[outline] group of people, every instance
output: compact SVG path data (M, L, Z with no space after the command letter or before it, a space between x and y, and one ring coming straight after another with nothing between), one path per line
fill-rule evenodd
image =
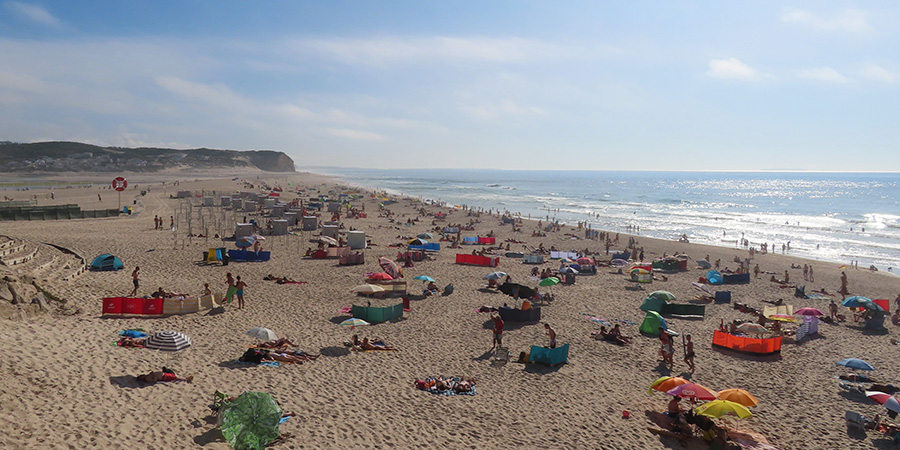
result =
M662 359L664 365L670 369L674 368L674 346L673 337L662 327L658 327L660 343L661 345L658 354ZM695 363L694 361L695 355L691 334L685 335L684 352L683 360L688 365L690 373L695 372Z
M364 337L361 341L355 333L347 343L344 343L353 350L362 351L374 351L378 350L383 351L396 351L396 349L386 343L383 339L377 338L370 341L368 337Z
M631 337L623 335L620 328L620 324L616 324L608 332L606 326L601 326L601 331L597 334L598 338L604 340L612 342L618 345L625 345L631 342Z

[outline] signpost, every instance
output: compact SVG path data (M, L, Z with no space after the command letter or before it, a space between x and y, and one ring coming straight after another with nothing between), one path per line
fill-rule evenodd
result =
M124 191L128 184L126 179L120 176L115 178L112 182L112 188L118 192L119 208L120 213L121 211L121 192Z

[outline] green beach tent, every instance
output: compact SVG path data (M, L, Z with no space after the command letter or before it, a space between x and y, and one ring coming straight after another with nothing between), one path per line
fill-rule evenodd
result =
M92 262L90 268L93 271L108 271L123 270L124 266L120 259L110 254L104 254L95 258Z
M666 322L658 312L654 311L648 311L642 323L639 328L640 332L648 335L655 336L659 335L659 329L661 326L664 330L668 330Z
M640 305L640 309L646 312L653 311L658 312L662 312L663 308L667 303L665 299L657 296L651 296L646 298L645 298L641 306Z

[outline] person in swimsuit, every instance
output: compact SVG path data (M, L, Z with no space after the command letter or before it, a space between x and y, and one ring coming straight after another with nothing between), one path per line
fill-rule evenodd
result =
M136 266L132 273L133 283L133 290L131 293L132 297L136 296L137 291L139 287L139 273L140 267Z
M231 273L229 271L226 275L226 284L228 287L226 293L225 299L225 303L229 303L232 301L233 297L236 292L236 289L234 285L235 281Z
M547 322L544 325L546 332L546 333L549 337L549 348L556 348L557 343L556 334L556 333Z
M691 373L695 372L694 356L695 358L694 346L689 333L686 337L686 346L685 351L684 360L688 365Z
M190 376L182 378L171 372L157 371L152 371L148 373L136 376L137 381L153 384L160 382L164 382L183 381L192 382L194 377Z
M244 289L247 285L241 278L240 276L237 276L237 281L234 287L236 289L235 293L238 299L238 309L243 309L244 305Z

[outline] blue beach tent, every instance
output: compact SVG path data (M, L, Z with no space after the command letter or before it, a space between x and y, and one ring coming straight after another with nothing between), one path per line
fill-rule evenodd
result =
M106 271L123 270L124 266L120 259L110 254L104 254L95 258L91 264L90 269L93 271Z

